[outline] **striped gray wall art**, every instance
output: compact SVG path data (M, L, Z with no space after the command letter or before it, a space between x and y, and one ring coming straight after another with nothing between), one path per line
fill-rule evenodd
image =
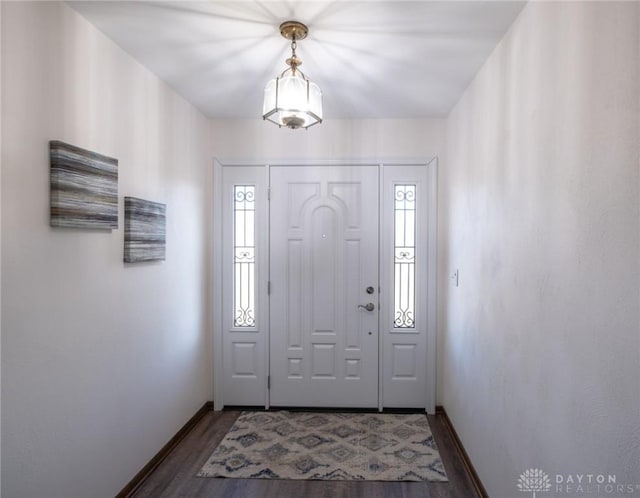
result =
M50 141L50 224L54 227L113 229L118 229L118 160L59 141Z
M124 262L133 262L165 260L166 236L166 205L132 197L125 197L125 227L124 250Z

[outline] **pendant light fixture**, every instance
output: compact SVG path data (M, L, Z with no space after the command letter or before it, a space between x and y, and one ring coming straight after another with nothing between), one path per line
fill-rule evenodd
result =
M296 55L297 41L306 38L308 34L308 26L296 21L286 21L280 25L280 32L283 37L291 41L292 56L285 61L289 67L278 76L267 84L264 91L263 118L272 122L280 127L285 126L291 129L306 128L322 122L322 93L318 85L310 81L298 67L303 63Z

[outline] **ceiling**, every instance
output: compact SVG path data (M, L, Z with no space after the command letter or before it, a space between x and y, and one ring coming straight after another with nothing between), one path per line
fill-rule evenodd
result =
M214 118L245 118L261 116L263 88L267 81L286 68L284 61L290 54L289 42L279 35L278 25L289 18L306 23L310 30L308 38L298 43L298 55L303 61L302 71L323 90L324 118L414 118L446 116L523 7L525 2L505 1L351 1L341 0L325 1L294 0L280 1L237 0L224 2L148 1L69 1L69 5L208 116Z

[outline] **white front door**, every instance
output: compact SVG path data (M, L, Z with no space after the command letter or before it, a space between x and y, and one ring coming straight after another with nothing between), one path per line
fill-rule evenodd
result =
M272 166L270 170L270 353L270 402L271 406L330 407L378 407L378 314L379 222L378 218L379 170L377 166L355 166L341 165L316 167Z
M250 164L222 165L216 161L214 188L214 336L214 403L217 410L226 406L266 406L402 408L424 407L432 413L435 409L436 377L436 159L425 163L296 165Z

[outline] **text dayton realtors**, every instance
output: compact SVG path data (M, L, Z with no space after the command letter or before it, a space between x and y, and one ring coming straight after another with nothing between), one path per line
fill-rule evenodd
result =
M628 484L618 484L616 475L590 474L570 474L566 475L560 474L555 474L556 493L564 492L568 493L587 492L622 493L632 493L638 489L638 485Z

